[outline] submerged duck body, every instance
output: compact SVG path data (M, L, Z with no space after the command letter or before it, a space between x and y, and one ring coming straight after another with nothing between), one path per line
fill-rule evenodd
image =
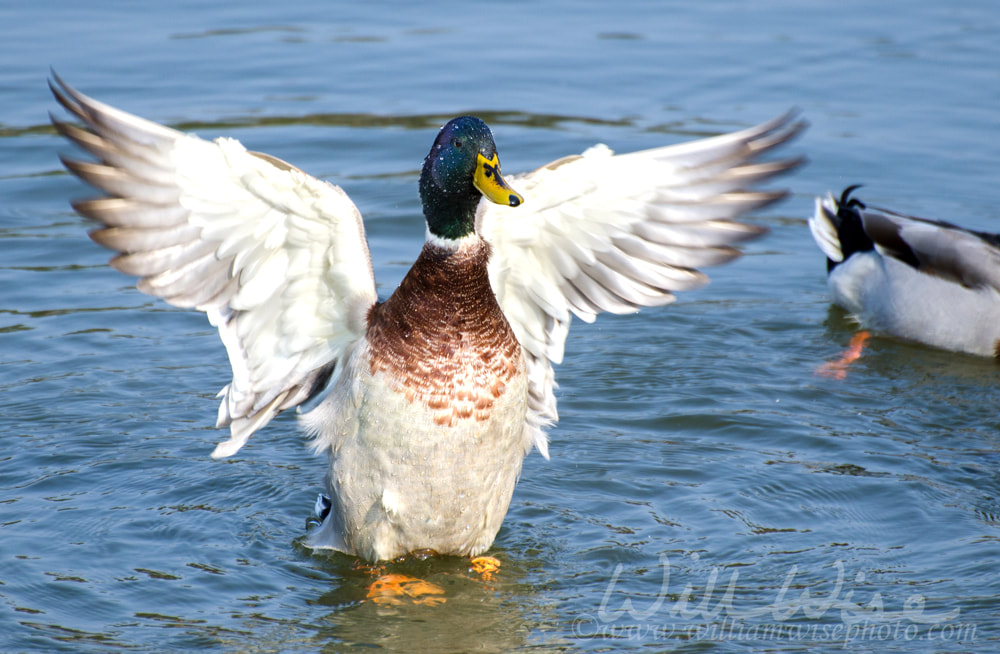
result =
M726 263L741 254L734 246L766 231L734 219L780 200L786 193L753 188L800 165L801 159L761 161L759 157L797 135L805 126L790 115L733 134L618 156L602 146L512 178L523 197L502 178L493 136L482 120L466 116L449 121L440 131L423 164L419 187L428 237L414 265L391 296L379 303L360 213L342 190L271 156L249 152L233 139L203 140L133 116L85 96L57 79L51 88L61 104L84 123L85 129L53 119L56 129L96 157L97 162L63 159L72 172L108 194L73 204L80 213L102 224L90 237L119 253L110 264L139 278L138 287L173 304L202 310L219 330L233 369L233 381L222 390L217 426L229 426L232 437L214 450L213 457L231 456L280 411L311 405L299 418L316 451L329 455L323 522L309 537L311 547L336 549L371 560L392 559L417 550L475 556L490 547L505 516L525 456L534 448L548 458L546 428L557 420L553 364L559 364L572 316L591 323L600 312L626 313L672 301L675 291L700 287L708 278L696 268Z
M1000 357L1000 235L972 231L944 222L928 220L868 206L850 195L857 187L852 185L837 199L831 195L816 199L816 209L809 223L814 239L827 257L828 283L834 303L851 313L864 328L948 350L983 356Z

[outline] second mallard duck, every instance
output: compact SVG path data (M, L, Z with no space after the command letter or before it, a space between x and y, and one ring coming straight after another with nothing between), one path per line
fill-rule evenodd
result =
M590 323L600 311L623 313L672 301L674 291L701 287L708 279L696 268L724 263L740 255L734 246L765 231L733 219L783 198L784 192L755 190L755 186L800 164L800 159L760 162L758 158L796 135L805 126L789 115L734 134L619 156L600 146L512 179L523 197L503 180L492 133L480 119L466 116L449 121L439 132L422 168L419 185L428 236L419 257L394 294L379 303L361 216L344 191L275 158L248 151L231 138L206 141L130 115L81 94L57 78L52 90L61 104L85 124L86 129L53 120L58 130L97 158L97 163L64 159L68 169L109 196L73 204L80 213L104 224L90 235L97 242L121 253L111 265L139 278L138 287L173 304L202 310L219 330L233 369L233 380L222 392L217 425L230 427L232 438L218 446L212 456L231 456L278 413L311 400L316 406L300 418L316 449L329 454L325 516L309 543L378 561L429 548L443 554L476 555L490 547L507 510L525 455L534 447L547 457L546 427L557 421L553 364L560 362L572 315Z
M984 356L1000 357L1000 235L967 230L949 223L912 217L889 210L870 207L850 195L859 186L850 186L836 199L832 195L816 199L815 212L809 223L814 239L827 258L828 282L834 302L852 314L863 327L944 349Z

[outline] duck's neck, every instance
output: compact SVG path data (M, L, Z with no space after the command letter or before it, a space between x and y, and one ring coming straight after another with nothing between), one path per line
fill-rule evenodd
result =
M420 193L423 211L429 232L440 238L452 240L460 239L474 233L475 213L482 196L471 187L455 193L448 193L431 181L428 174L423 173L420 182Z

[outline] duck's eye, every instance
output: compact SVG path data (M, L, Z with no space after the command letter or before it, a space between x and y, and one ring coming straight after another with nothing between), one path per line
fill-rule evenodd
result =
M453 146L456 148L462 148L463 146L463 142L460 138L457 138L453 139Z

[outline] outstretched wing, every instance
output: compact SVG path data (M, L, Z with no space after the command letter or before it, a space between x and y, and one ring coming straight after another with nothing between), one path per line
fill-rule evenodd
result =
M90 233L92 240L120 253L110 261L117 270L140 277L137 287L176 306L202 310L218 329L232 365L233 381L222 390L217 426L230 425L231 440L219 444L211 456L224 458L238 451L250 436L282 410L302 403L326 384L345 348L363 334L367 310L377 299L371 263L360 213L341 188L314 178L276 158L247 151L237 140L222 138L210 142L128 114L83 95L57 77L50 87L58 101L85 124L86 129L51 118L58 131L95 157L98 163L62 158L68 170L109 195L72 204L79 213L104 225Z
M552 363L560 363L572 314L591 323L599 312L626 313L672 301L674 292L703 286L708 278L697 269L728 262L741 254L734 246L766 232L763 228L735 222L739 216L781 200L787 192L752 190L756 185L803 163L801 158L762 162L757 158L799 134L806 126L793 112L753 128L703 140L620 155L601 145L579 155L560 159L530 173L508 178L526 201L515 209L482 202L477 220L478 233L493 246L489 277L501 306L525 351L529 377L529 438L547 456L545 426L557 420Z

